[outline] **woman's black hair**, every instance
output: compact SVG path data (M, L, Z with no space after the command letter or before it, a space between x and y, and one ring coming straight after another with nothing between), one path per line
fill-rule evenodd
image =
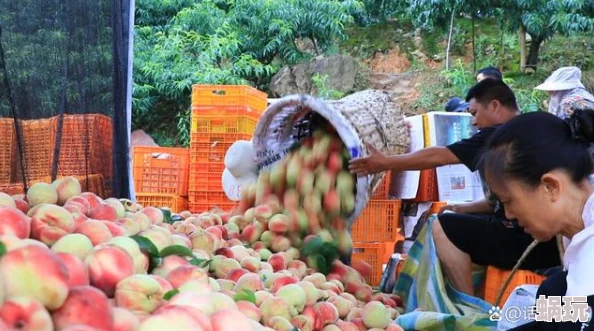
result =
M594 110L590 109L578 110L565 120L563 120L552 114L544 112L535 112L519 115L497 129L490 138L480 159L478 165L481 176L485 180L487 172L490 179L502 181L506 178L513 178L519 180L532 187L538 186L543 175L554 170L565 170L576 184L586 179L593 171L593 162L587 150L589 144L594 142Z
M503 80L503 77L501 71L497 68L493 66L487 66L477 71L477 76L481 74L482 74L487 77L499 80Z

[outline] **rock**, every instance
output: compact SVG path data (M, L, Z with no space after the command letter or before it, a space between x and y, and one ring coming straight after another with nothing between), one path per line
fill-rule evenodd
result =
M317 73L323 76L327 76L326 85L327 88L339 91L345 93L353 92L355 88L355 79L360 68L359 64L353 57L346 55L335 55L327 57L318 57L309 63L305 63L284 67L276 74L272 77L270 85L270 91L273 97L280 97L293 94L316 94L316 89L312 78Z
M151 136L150 136L145 132L142 130L136 130L131 133L131 146L145 146L158 147L158 146L154 141Z

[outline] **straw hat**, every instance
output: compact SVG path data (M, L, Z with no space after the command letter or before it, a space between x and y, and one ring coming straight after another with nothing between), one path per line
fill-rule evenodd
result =
M241 188L257 181L257 175L255 170L253 146L251 141L239 140L232 144L227 151L224 162L225 166L222 176L222 182L223 190L228 198L233 201L240 201Z
M561 67L552 73L552 74L541 84L534 88L538 90L549 91L557 91L570 90L576 88L584 88L584 86L581 82L581 70L576 67Z

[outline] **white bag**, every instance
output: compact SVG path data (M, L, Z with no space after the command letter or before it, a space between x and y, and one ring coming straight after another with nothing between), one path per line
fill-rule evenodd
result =
M525 324L529 322L533 321L531 311L531 307L534 307L536 302L536 295L539 285L522 285L517 287L516 287L509 297L501 311L501 319L498 323L497 327L497 331L505 331Z

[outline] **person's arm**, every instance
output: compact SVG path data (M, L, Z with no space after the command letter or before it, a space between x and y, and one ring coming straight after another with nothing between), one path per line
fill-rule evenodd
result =
M354 173L359 174L376 173L389 170L398 172L410 170L417 170L430 169L441 166L460 163L459 158L446 147L430 147L415 152L399 155L387 156L377 150L372 146L368 146L370 153L368 157L354 159L349 162L349 169Z
M488 202L485 198L477 200L467 203L451 205L448 205L442 208L441 213L446 210L450 210L455 213L472 214L479 214L494 213L494 207L490 204Z

